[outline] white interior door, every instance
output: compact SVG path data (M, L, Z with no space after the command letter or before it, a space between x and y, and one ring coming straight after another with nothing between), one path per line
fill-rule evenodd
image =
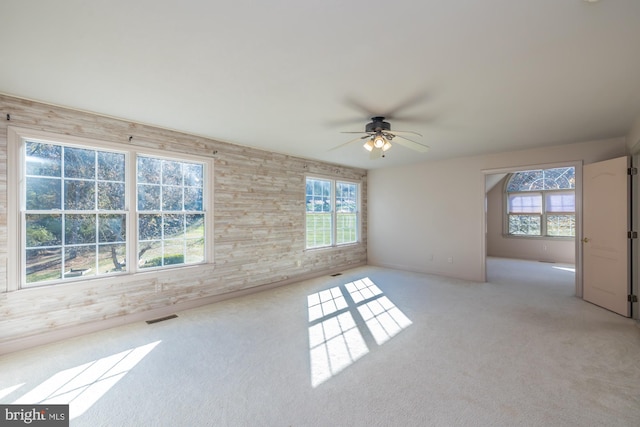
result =
M630 315L630 305L628 301L630 269L628 250L628 229L630 210L628 169L630 162L628 156L586 165L583 169L583 299L627 317Z

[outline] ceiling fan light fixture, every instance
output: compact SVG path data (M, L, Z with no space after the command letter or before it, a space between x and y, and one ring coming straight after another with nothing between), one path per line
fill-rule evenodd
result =
M373 139L368 139L363 146L366 150L370 152L373 150L374 146Z
M381 135L376 135L373 141L373 146L374 144L375 148L383 148L386 143L388 143L388 141Z
M385 152L392 147L392 145L389 141L385 141L384 145L382 147L383 152Z

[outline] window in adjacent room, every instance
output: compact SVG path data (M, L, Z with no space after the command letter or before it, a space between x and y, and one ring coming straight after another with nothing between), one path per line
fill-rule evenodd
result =
M519 236L575 237L575 167L563 167L550 169L522 171L512 174L506 185L506 227L508 235Z
M331 179L307 177L306 182L306 249L334 246L358 242L359 237L359 197L360 185L355 182L340 181Z

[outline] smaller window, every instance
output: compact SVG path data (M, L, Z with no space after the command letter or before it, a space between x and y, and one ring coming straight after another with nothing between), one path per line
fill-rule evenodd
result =
M358 241L359 237L359 183L338 181L330 179L307 177L306 182L306 245L307 249L354 243Z

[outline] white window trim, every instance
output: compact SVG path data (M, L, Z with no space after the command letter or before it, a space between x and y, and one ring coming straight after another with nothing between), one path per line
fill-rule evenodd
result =
M362 243L362 221L361 217L362 205L362 181L350 179L339 178L317 174L305 175L304 185L305 184L305 245L304 251L314 251L345 247L351 245L356 245ZM306 247L307 237L307 225L306 194L306 183L308 179L327 180L331 182L331 210L330 212L332 220L331 241L330 245L311 247ZM356 184L357 186L357 200L356 217L357 225L356 230L357 236L356 241L337 244L337 222L336 199L336 185L338 182Z
M174 151L169 155L162 150L116 143L10 126L8 130L7 163L7 245L9 249L7 259L7 284L5 292L66 286L74 283L90 281L102 281L120 283L138 280L141 274L159 276L167 274L176 274L174 270L190 268L213 263L214 241L213 201L214 197L213 171L214 163L212 159ZM24 140L33 140L73 146L94 148L105 151L114 151L126 153L125 190L127 218L127 264L128 268L126 272L75 279L68 279L41 285L25 286L24 249L26 244L20 216L22 211L21 189L23 184L22 144ZM190 161L205 164L204 173L203 210L205 214L205 251L203 263L173 265L157 268L139 269L137 263L138 244L137 239L137 224L136 157L137 153L154 157L181 161Z

